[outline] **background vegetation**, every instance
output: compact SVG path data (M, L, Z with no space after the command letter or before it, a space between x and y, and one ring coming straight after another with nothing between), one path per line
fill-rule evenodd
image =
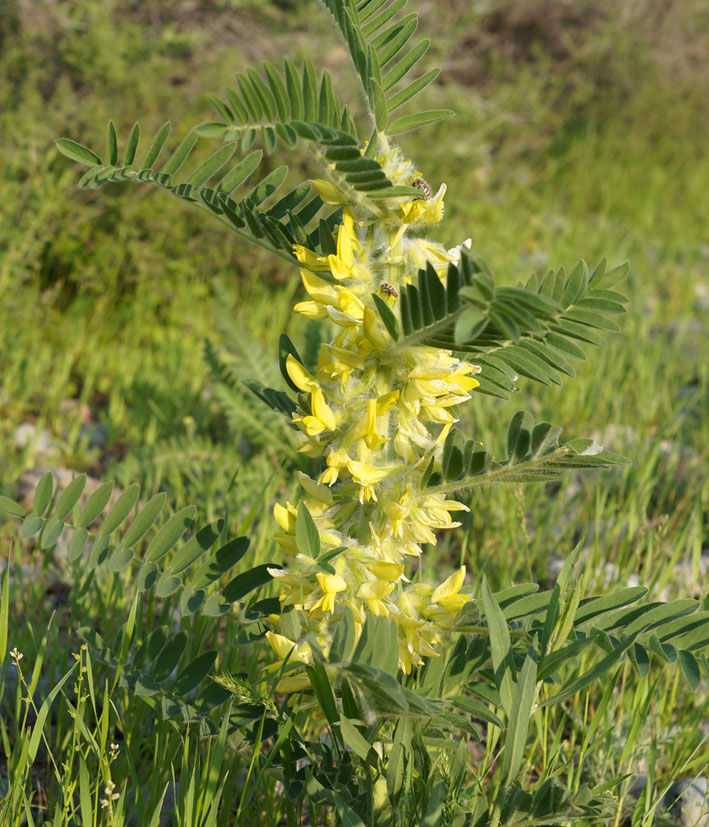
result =
M255 59L307 54L346 78L348 58L327 21L310 3L225 0L216 3L30 0L3 4L0 13L0 440L0 494L30 490L37 468L65 469L142 485L145 498L164 489L172 509L196 502L203 522L228 513L230 537L251 529L253 563L275 560L270 511L275 496L287 495L280 470L298 464L289 432L242 388L242 377L277 386L276 341L283 328L297 341L302 329L288 310L301 289L295 271L230 236L198 213L153 191L117 186L98 192L78 191L76 169L52 148L60 134L94 146L109 116L125 137L136 112L148 113L141 124L149 133L177 112L185 125L211 118L205 93L218 90ZM633 459L631 469L578 476L567 485L503 489L474 496L463 528L440 545L441 565L466 563L476 584L484 573L496 590L526 579L552 583L556 564L581 542L589 588L601 592L614 583L647 585L656 597L697 596L707 605L708 561L702 457L706 458L707 312L709 305L709 244L707 239L709 14L702 0L568 2L529 0L491 3L419 2L421 23L443 72L426 94L430 108L454 108L459 117L401 140L433 186L448 182L446 243L468 237L505 283L583 257L592 264L601 256L632 261L630 314L606 351L594 353L575 382L541 393L529 382L524 406L578 434L593 434L607 447ZM60 550L29 558L10 521L1 526L3 555L14 561L9 641L54 684L79 647L72 630L102 615L103 633L127 614L132 594L104 594L105 606L67 589L75 577ZM606 753L598 752L596 784L627 772L651 772L660 788L665 776L702 772L709 761L707 686L677 684L653 698L642 732L629 733L623 722L638 699L621 692L607 710ZM179 777L180 757L195 746L176 731L143 741L115 712L122 731L121 778L146 778L145 751L166 748ZM519 403L480 397L468 406L469 425L483 442L495 441ZM49 761L34 780L49 805L58 796ZM259 667L227 652L221 642L222 669L245 673ZM152 805L162 787L156 780L148 795ZM632 762L622 752L632 733ZM11 739L3 726L6 757Z

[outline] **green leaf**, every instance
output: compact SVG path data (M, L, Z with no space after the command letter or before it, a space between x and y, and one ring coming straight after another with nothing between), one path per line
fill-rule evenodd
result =
M159 156L171 132L171 124L168 120L161 127L156 134L140 164L140 169L151 169Z
M144 563L140 569L136 581L136 586L139 591L146 591L152 588L157 578L159 570L155 564L151 563Z
M640 678L645 678L649 672L650 664L650 660L647 652L645 648L639 644L635 643L629 653L632 662Z
M176 174L183 165L193 148L198 138L196 132L190 131L183 139L165 164L160 170L160 174L172 176Z
M375 768L378 766L378 756L372 745L366 740L352 722L341 713L339 719L341 736L344 744L366 763Z
M63 520L75 506L82 494L86 483L86 476L82 474L73 479L60 495L53 510L54 517L59 520Z
M699 666L695 658L690 651L684 650L678 650L678 657L681 670L692 691L696 691L701 681L701 676Z
M152 680L160 683L167 679L179 661L185 649L187 642L187 634L184 632L179 632L167 642L155 660L151 675Z
M146 561L156 561L162 558L180 539L191 524L196 513L196 506L188 506L183 508L163 525L155 535L148 546L145 555Z
M320 536L316 525L306 505L302 501L299 505L296 521L296 543L300 553L314 559L318 557L320 553Z
M88 532L86 528L80 527L74 530L69 546L68 553L68 560L73 563L80 557L86 545L88 538Z
M52 547L58 540L64 528L63 522L53 517L45 524L41 539L41 548L46 549Z
M247 179L259 165L264 153L260 150L255 150L249 154L244 158L224 176L217 186L217 192L228 195Z
M235 148L233 144L226 144L215 152L186 179L185 183L197 188L201 187L204 184L220 169L229 161L235 152Z
M34 514L40 517L45 513L52 497L54 486L53 474L48 470L41 478L34 492L32 509Z
M156 597L163 598L168 597L176 591L182 584L182 578L178 575L173 575L167 571L166 571L161 574L158 580L155 590Z
M382 86L385 92L389 90L404 77L423 56L430 46L430 40L426 39L421 41L398 62L382 79Z
M375 293L372 293L371 296L382 321L393 340L396 341L399 337L399 327L398 320L388 304L379 296Z
M124 153L122 163L122 167L130 167L134 161L140 137L140 128L139 123L136 122L131 129Z
M27 766L31 766L34 762L36 757L40 742L44 733L44 728L52 705L57 696L61 691L64 685L71 676L77 666L77 662L75 662L64 676L58 681L42 704L38 713L34 724L32 728L27 750Z
M506 784L510 785L515 779L522 763L536 690L536 678L537 664L533 657L528 653L520 672L519 678L514 687L512 698L511 710L508 714L508 722L503 759L503 773L506 777Z
M191 582L195 589L203 589L218 579L237 564L244 556L249 546L249 538L242 536L229 541L214 552L191 577Z
M387 101L388 110L391 112L406 103L417 94L429 85L440 73L440 68L435 68L426 73L401 90Z
M317 660L313 665L306 665L306 671L312 687L313 691L328 722L335 732L335 727L339 720L336 703L330 682L324 664Z
M123 546L117 546L111 553L108 560L108 569L112 572L117 572L121 571L129 566L135 555L133 548L127 548Z
M167 497L166 492L161 492L153 497L137 515L127 532L122 541L122 546L129 547L135 545L146 533L153 524L161 512L165 504Z
M217 657L217 653L214 649L200 655L184 667L177 675L172 689L179 695L185 695L193 691L207 675L211 669Z
M431 110L401 117L390 124L387 131L388 135L392 136L414 130L441 120L449 118L455 115L454 110Z
M81 512L77 521L78 527L88 527L99 516L109 502L113 488L113 481L108 481L100 486L92 493Z
M486 578L483 578L482 587L482 599L483 607L488 624L492 661L495 674L495 682L499 690L503 707L509 718L512 709L514 680L511 662L511 645L508 625L502 612L490 589Z
M67 157L77 162L93 166L101 165L101 159L92 151L86 147L72 140L63 138L55 141L58 150Z
M111 119L107 125L106 140L106 153L107 165L116 166L118 158L117 137L115 125Z
M25 516L25 510L15 501L7 497L0 495L0 511L16 516L23 517Z
M454 331L454 338L457 343L461 343L468 342L475 339L478 334L483 330L486 324L486 320L481 311L476 307L467 307L458 318L455 324Z
M42 527L44 523L41 517L31 512L23 521L20 532L20 536L22 540L27 540L36 535Z
M0 586L0 663L4 663L7 652L9 621L10 589L10 565L5 565Z
M582 675L579 679L568 685L558 693L542 702L539 706L543 707L555 705L568 698L576 694L587 685L595 681L607 672L623 657L626 652L634 643L634 638L631 637L618 644L610 653L594 666Z
M222 592L222 596L225 601L232 603L237 601L252 591L268 583L272 580L272 576L267 569L274 568L279 568L279 566L271 564L262 564L238 575L231 580L224 588Z
M205 553L218 541L223 529L223 521L219 520L201 529L178 550L168 565L167 571L173 575L179 574L184 571Z
M138 499L140 491L140 486L136 483L127 488L120 496L106 517L99 531L98 537L107 537L120 526L130 513L135 505Z

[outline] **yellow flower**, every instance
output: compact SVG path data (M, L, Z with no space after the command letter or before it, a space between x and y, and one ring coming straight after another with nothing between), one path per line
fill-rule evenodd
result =
M298 471L297 476L301 486L311 498L315 499L328 506L332 504L333 500L333 494L327 486L317 482L309 477L304 472ZM279 520L279 524L287 531L286 527L282 525ZM277 504L274 508L274 512L279 507Z
M273 509L274 517L279 526L285 531L294 535L296 522L297 512L294 506L289 503L284 507L278 503L276 503Z
M429 225L438 223L442 220L444 207L443 200L446 190L446 185L442 183L439 189L435 196L428 200L418 199L403 203L400 208L400 213L401 221L405 224Z
M346 326L361 325L364 314L364 304L356 295L346 288L341 287L337 287L337 307L333 305L326 305L327 312L331 319L341 326Z
M342 205L348 203L347 196L342 193L335 185L323 179L312 179L310 182L314 187L323 201L327 204L332 205Z
M287 694L310 690L310 682L306 674L305 674L291 676L289 675L282 678L275 687L275 692Z
M292 382L303 392L311 392L314 388L318 387L316 380L309 373L305 368L292 354L288 354L286 360L286 370Z
M306 643L300 646L284 636L267 630L265 635L274 652L281 662L288 658L289 662L297 662L308 663L312 656L310 645Z
M372 500L378 501L373 485L383 480L402 466L398 465L372 466L363 462L350 460L347 465L355 483L360 486L360 493L359 498L361 502Z
M390 616L386 606L382 601L391 594L395 587L395 583L387 583L380 580L378 581L365 583L361 585L357 593L358 598L366 600L369 611L376 616L384 615L385 616Z
M353 433L354 439L364 439L369 449L374 451L381 444L389 440L378 434L376 430L377 400L371 399L366 402L366 412L364 417L359 423Z
M322 572L317 572L316 577L322 591L323 595L314 605L311 610L312 612L319 608L324 612L333 612L335 607L335 601L337 593L344 591L347 587L347 583L340 574L330 574Z
M434 590L431 596L431 601L443 605L448 606L452 604L461 605L471 599L464 595L459 595L458 593L464 581L466 572L466 566L461 566L457 571L448 578Z
M396 581L403 575L404 568L403 564L384 561L377 561L368 564L367 567L371 573L381 580Z
M385 348L389 342L388 333L386 335L377 313L371 308L365 305L363 313L363 332L371 348L381 350Z
M349 464L350 458L348 454L342 451L330 451L326 459L326 463L328 467L320 476L320 482L329 486L333 485L337 480L339 476L339 472Z
M400 389L396 389L378 397L376 401L376 411L377 415L382 416L384 415L396 405L400 395Z
M313 414L323 425L327 429L331 431L335 430L337 426L335 415L325 401L322 389L316 386L311 393L311 405Z
M327 304L335 302L337 298L337 294L335 288L327 281L312 273L307 270L301 269L300 273L304 288L310 297L315 301L321 304Z
M294 254L298 261L303 264L310 270L321 271L328 271L329 269L326 258L327 257L319 256L313 251L301 245L293 245Z

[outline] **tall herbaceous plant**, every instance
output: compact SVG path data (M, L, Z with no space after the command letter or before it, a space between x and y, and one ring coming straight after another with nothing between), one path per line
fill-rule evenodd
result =
M644 626L637 608L617 625L615 610L638 599L643 591L601 604L583 602L569 562L554 591L535 595L525 586L494 596L484 581L481 600L473 600L464 565L431 583L415 573L421 554L433 555L440 533L457 529L471 489L489 484L548 481L571 469L604 467L625 461L586 438L559 443L560 429L520 411L508 425L506 455L497 459L456 427L460 409L475 393L508 399L521 376L548 385L574 374L573 361L585 359L585 345L604 345L603 332L618 329L609 317L624 312L625 297L611 289L627 273L624 265L607 271L603 261L589 273L585 262L502 288L467 239L449 250L434 239L444 215L445 184L436 185L395 143L396 136L450 117L449 110L419 111L411 104L439 71L415 72L429 41L415 40L416 14L403 15L399 0L324 0L347 48L367 105L362 112L340 104L329 72L318 73L309 59L249 69L223 97L209 96L219 119L193 127L164 163L157 165L171 130L166 123L139 156L140 128L135 123L121 156L113 123L108 125L105 158L66 138L57 142L62 153L90 167L80 182L86 187L127 180L151 183L205 210L237 234L297 266L305 293L292 309L319 327L321 345L311 364L285 334L278 352L285 390L250 385L263 402L281 412L301 434L299 451L313 460L314 474L298 473L299 501L276 503L273 510L282 557L263 573L277 582L277 596L259 622L271 648L275 690L297 707L315 697L335 744L353 753L361 771L356 784L323 780L315 767L306 768L307 794L334 807L343 823L354 824L429 812L455 815L455 763L447 757L429 779L416 764L417 739L410 720L428 720L441 735L437 698L458 697L454 731L466 713L487 725L481 778L495 765L502 773L491 788L467 794L478 823L511 823L515 813L565 811L569 819L590 824L609 805L603 791L577 793L586 803L574 805L550 792L551 770L537 783L538 801L512 800L532 716L551 703L560 703L630 655L639 658L639 636L685 612L666 612ZM319 168L318 176L284 192L287 167L280 166L252 185L263 155L304 143ZM557 669L591 645L605 657L573 683L557 679ZM218 140L219 148L190 175L180 174L198 140ZM466 697L465 684L479 673L478 688L477 699ZM606 613L606 631L594 633L589 624ZM376 724L388 716L392 729L386 738ZM388 714L375 698L388 698ZM433 793L443 777L445 794Z

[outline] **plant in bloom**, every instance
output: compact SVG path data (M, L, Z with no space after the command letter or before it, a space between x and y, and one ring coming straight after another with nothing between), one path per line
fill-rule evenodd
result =
M277 504L273 512L281 531L274 536L286 555L287 566L269 570L279 583L281 610L298 609L307 617L307 627L325 650L332 628L344 612L351 612L360 631L368 614L393 618L399 630L399 667L407 673L425 657L437 656L437 644L470 597L462 592L466 567L461 567L438 586L411 582L406 575L406 560L422 554L422 544L436 545L437 531L459 527L455 514L468 508L460 502L425 490L424 476L432 460L439 460L446 437L456 420L455 410L478 385L479 366L457 359L452 352L422 345L402 346L391 338L375 305L375 295L392 307L420 269L430 264L443 282L449 262L459 263L462 246L449 250L421 234L442 219L445 184L433 195L413 165L381 134L376 158L394 185L412 185L423 190L421 198L387 199L387 207L352 196L334 181L318 180L312 182L324 202L343 205L342 221L336 228L336 251L325 255L298 244L294 248L308 300L295 304L294 311L314 320L330 320L334 338L321 346L316 370L312 373L291 353L286 358L286 371L301 403L292 420L302 433L301 452L323 460L324 469L317 479L299 473L302 502L318 531L323 562L300 550L296 537L298 510L293 503ZM280 634L281 616L272 614L268 639L279 661L304 664L310 661L310 648ZM307 679L292 672L278 684L283 691L307 687Z

